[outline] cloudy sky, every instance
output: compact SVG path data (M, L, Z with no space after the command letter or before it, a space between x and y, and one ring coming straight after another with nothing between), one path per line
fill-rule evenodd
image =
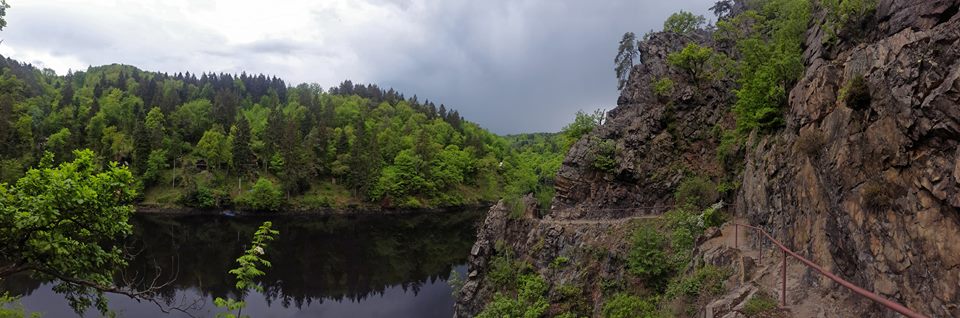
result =
M617 94L612 62L620 36L628 30L640 34L661 28L663 20L672 12L686 10L706 15L713 0L471 0L322 0L262 1L232 0L7 0L12 7L7 12L8 26L1 33L0 54L54 70L60 74L94 65L115 63L130 64L145 70L168 72L240 72L273 74L292 84L314 82L330 88L345 79L375 83L453 107L468 119L501 134L559 130L580 109L613 108Z

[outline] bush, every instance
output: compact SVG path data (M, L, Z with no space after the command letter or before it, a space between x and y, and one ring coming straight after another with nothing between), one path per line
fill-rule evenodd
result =
M894 201L894 192L891 185L886 182L876 181L869 181L863 185L861 192L862 205L869 210L874 211L881 211L891 207Z
M669 54L667 60L670 65L678 68L687 73L693 83L697 83L704 77L705 65L715 54L713 49L699 45L695 43L690 43L680 51Z
M491 259L489 270L486 277L490 281L492 286L512 286L519 274L519 270L512 258L512 253L506 251L500 253Z
M736 47L740 56L737 83L741 86L736 90L737 100L734 106L736 116L738 133L746 134L756 129L767 131L781 127L784 123L779 109L786 104L788 88L797 80L804 70L802 54L804 37L811 15L810 2L806 0L766 1L760 11L748 10L739 15L734 19L752 21L738 30L751 30L747 33L736 36Z
M666 293L666 297L671 299L679 297L697 297L701 295L718 295L724 292L723 281L729 276L728 272L712 265L706 265L698 269L691 274L674 281L668 286Z
M616 143L612 140L603 140L595 143L593 149L593 159L591 165L594 169L602 172L611 173L615 170L617 165L616 158Z
M670 96L673 94L674 84L672 80L668 78L664 77L654 82L653 87L654 93L657 97L662 99Z
M856 24L875 11L878 0L822 0L821 2L827 14L825 24L824 22L825 35L822 41L828 43L836 41L839 32Z
M486 306L476 317L481 318L520 317L541 317L549 307L549 303L544 296L548 289L548 285L544 279L537 275L523 275L516 281L517 285L517 294L516 298L508 297L501 293L497 293L494 297L493 301Z
M239 198L240 205L256 210L271 211L275 211L279 209L284 202L284 195L278 186L268 179L260 177L254 185L253 188Z
M661 290L672 271L672 266L665 252L667 240L655 227L650 224L643 224L633 232L632 239L632 245L627 257L627 263L628 271L632 274L643 280L652 289L657 290Z
M654 302L648 301L639 297L623 293L617 293L605 303L602 310L603 317L608 318L615 318L658 317L657 309Z
M604 113L602 110L598 109L591 114L586 113L581 110L577 111L574 121L562 128L561 133L564 138L564 148L568 149L571 145L577 141L583 136L593 131L594 129L602 124Z
M756 293L745 303L741 312L748 317L754 317L777 310L777 301L765 293Z
M840 92L840 99L843 100L847 107L854 109L868 109L871 103L871 98L869 88L863 76L858 75L851 78Z
M690 204L700 209L704 208L716 202L719 198L719 194L714 183L705 177L699 176L685 178L678 187L675 193L675 198L678 205Z
M667 32L672 32L680 34L688 34L700 28L707 21L702 15L695 15L692 13L681 10L680 12L674 13L666 19L663 26L663 30Z
M825 144L825 139L822 133L818 130L802 130L795 144L795 149L811 157L818 155Z

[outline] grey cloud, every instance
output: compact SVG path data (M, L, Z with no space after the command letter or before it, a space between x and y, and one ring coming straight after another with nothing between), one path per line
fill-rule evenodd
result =
M70 56L91 64L122 63L135 65L144 69L171 72L261 72L282 77L293 85L299 82L317 82L326 87L335 85L344 79L376 83L456 108L465 117L499 133L556 131L571 120L577 109L613 108L618 95L613 72L613 58L621 35L628 30L640 34L660 28L664 19L673 12L684 10L706 14L713 0L642 1L630 0L587 1L583 0L490 0L486 1L366 0L396 14L393 19L339 29L324 41L315 41L292 34L288 37L262 39L244 44L230 44L218 34L153 18L144 13L130 16L106 17L55 6L18 11L16 5L8 12L9 28L2 33L8 45ZM321 22L341 21L336 12L310 8L317 29Z

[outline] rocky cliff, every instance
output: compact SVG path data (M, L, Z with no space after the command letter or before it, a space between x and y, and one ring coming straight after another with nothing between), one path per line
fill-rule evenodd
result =
M718 183L739 184L737 190L720 193L720 198L734 203L726 212L775 234L794 250L852 282L933 317L960 317L960 74L960 0L918 1L880 0L870 16L833 36L823 26L827 15L817 10L804 37L804 75L789 91L788 105L783 109L785 125L777 131L751 134L742 147L723 150L742 158L736 162L718 160L719 132L736 126L731 111L734 83L723 78L697 83L666 64L666 56L693 41L723 51L706 32L683 35L656 32L640 43L641 65L635 66L615 108L608 113L604 124L571 148L556 178L557 195L550 213L543 218L509 219L503 205L492 208L471 255L470 275L458 298L457 316L476 315L499 289L487 280L492 258L505 252L525 261L551 284L547 295L551 302L568 297L559 286L575 286L591 316L601 316L601 307L608 299L608 284L614 280L633 284L622 259L629 248L630 218L660 213L675 202L674 192L686 176L703 175ZM889 316L893 314L802 267L790 267L798 282L789 287L791 304L829 297L850 306L847 311L821 312L825 316ZM694 261L746 268L744 258L714 256L728 254L727 248L700 246ZM602 172L591 165L598 143L615 143L615 167ZM666 78L677 84L667 94L655 90L655 83ZM743 301L740 291L729 291L728 297ZM558 257L574 266L554 266ZM551 306L550 315L570 308ZM715 230L699 241L723 234Z
M823 32L818 25L808 31L805 74L790 92L787 127L778 134L756 139L756 146L749 151L736 204L736 212L786 239L793 249L805 252L811 259L859 285L932 316L960 316L960 192L960 56L960 16L956 15L960 1L880 1L874 18L862 26L870 32L855 41L841 41L832 47L823 45ZM862 79L861 100L839 97L842 88ZM808 284L837 289L828 280L808 273ZM865 299L857 303L871 313L884 312Z

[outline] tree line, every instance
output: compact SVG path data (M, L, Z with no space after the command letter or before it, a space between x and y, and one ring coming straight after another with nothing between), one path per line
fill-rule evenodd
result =
M458 111L388 89L346 81L327 90L314 83L291 86L279 78L261 74L187 73L172 74L142 71L132 66L113 64L60 75L3 57L0 64L0 182L14 182L46 152L52 153L57 163L73 160L75 149L90 148L101 162L115 161L130 168L143 192L139 199L148 203L187 205L205 208L239 206L257 209L274 210L290 204L307 208L371 204L389 207L420 207L454 205L493 200L504 194L506 187L517 193L534 191L536 186L512 185L508 176L538 174L532 166L519 163L516 155L530 151L513 149L509 141L463 119ZM558 156L558 148L542 148L553 156Z

